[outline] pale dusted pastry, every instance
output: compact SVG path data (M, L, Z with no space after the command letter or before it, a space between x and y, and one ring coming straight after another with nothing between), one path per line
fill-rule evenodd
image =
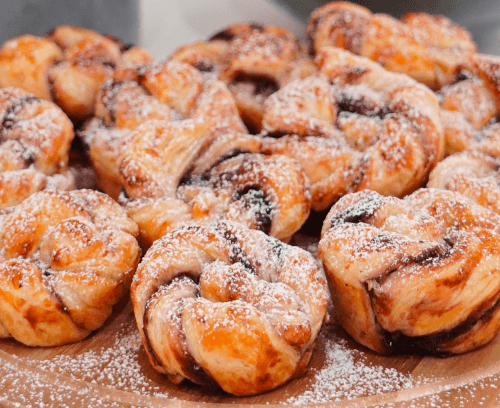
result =
M0 337L13 337L18 341L30 346L55 346L79 341L101 326L112 312L113 306L126 294L140 258L141 251L134 236L138 233L137 225L116 202L104 194L89 190L75 190L70 192L45 191L34 194L17 206L0 211Z
M331 209L324 223L319 249L331 290L336 315L345 330L358 342L379 353L399 351L407 353L414 347L442 355L463 353L477 348L492 340L500 326L500 275L498 267L500 260L500 216L455 192L433 189L421 189L402 200L392 197L385 197L368 190L345 196Z
M238 154L243 150L252 148L248 135L243 139L237 134L226 134L213 138L211 124L190 119L178 122L151 121L139 127L125 145L120 170L125 194L120 198L129 214L139 225L143 245L148 246L174 228L185 225L204 224L222 219L237 221L248 227L261 230L281 240L288 240L306 220L310 209L310 195L307 181L300 165L293 159L279 155L266 157L258 154Z
M247 229L236 223L221 222L216 224L178 228L157 241L144 257L133 279L131 294L137 324L150 362L156 370L167 375L172 382L177 383L187 379L204 386L219 385L224 391L238 395L250 395L265 392L303 374L313 352L315 341L325 317L328 300L328 290L323 272L311 254L299 248L287 245L258 231Z
M54 104L48 101L42 100L27 92L16 88L2 88L0 92L0 195L0 210L19 203L30 195L38 191L46 189L55 189L68 190L73 188L75 180L67 168L69 149L74 136L73 125L66 115Z
M432 187L446 189L458 192L479 204L492 210L500 216L500 130L497 125L497 131L492 133L481 141L473 145L469 146L466 150L448 157L437 165L431 173L429 179L427 186Z
M384 195L401 197L424 185L431 170L443 155L444 142L438 101L434 93L408 76L390 72L371 60L334 47L323 47L318 53L316 60L320 76L313 76L290 84L268 98L265 105L263 144L262 152L268 154L284 154L299 160L311 182L312 206L314 210L325 210L345 194L366 189L374 190Z
M454 82L461 69L468 66L471 58L476 51L476 47L469 33L463 28L453 23L444 16L424 13L407 13L400 21L386 14L374 14L365 7L347 2L335 1L324 5L312 12L308 24L308 32L311 53L316 54L323 46L333 46L343 48L359 55L367 57L382 64L388 70L407 74L435 90Z
M471 63L469 69L464 69L454 83L441 89L439 93L442 110L441 116L446 140L446 154L448 155L459 152L494 133L500 134L500 127L498 123L500 112L500 58L495 56L476 54L471 58Z
M97 180L100 187L113 198L117 198L122 187L119 172L123 147L137 127L152 120L172 121L181 123L185 120L195 120L210 126L210 139L206 139L206 149L220 135L231 133L233 140L245 138L246 129L239 115L234 99L225 85L220 81L204 79L199 71L187 64L173 61L114 70L112 79L105 84L99 93L95 109L95 118L86 126L83 137L89 149L90 157L97 175ZM244 142L246 151L258 151L256 138L249 138L248 142ZM226 153L233 148L229 142Z
M0 50L0 87L15 86L31 92L40 98L50 100L60 106L72 120L83 120L92 116L97 92L104 81L110 77L115 67L151 62L153 58L147 51L139 47L129 46L110 36L104 36L92 30L76 26L62 25L55 28L44 37L38 37L28 34L6 41Z
M263 26L246 23L240 23L229 26L213 36L206 42L198 42L184 46L175 51L170 59L188 63L211 76L218 78L227 84L235 99L242 118L245 123L252 132L257 133L261 130L262 117L264 113L264 103L268 96L293 80L306 77L314 73L315 68L304 47L294 35L287 29L275 26Z

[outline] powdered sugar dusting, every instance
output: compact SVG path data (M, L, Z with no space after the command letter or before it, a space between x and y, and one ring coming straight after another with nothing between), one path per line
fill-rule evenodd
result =
M27 363L47 372L60 374L76 380L80 380L90 384L101 385L111 388L144 395L159 395L167 397L168 395L160 391L159 387L154 385L151 379L144 374L140 363L141 341L139 333L135 330L123 326L118 328L114 343L109 347L103 347L74 355L59 354L50 359L42 360L21 359Z
M418 380L409 375L404 374L393 368L384 367L366 362L367 355L363 352L349 347L346 340L336 335L328 335L328 326L324 327L321 337L324 342L325 362L322 368L318 369L313 378L313 382L309 388L299 395L290 398L285 402L295 405L300 405L317 403L338 402L344 400L350 400L365 396L377 395L414 387L426 380Z

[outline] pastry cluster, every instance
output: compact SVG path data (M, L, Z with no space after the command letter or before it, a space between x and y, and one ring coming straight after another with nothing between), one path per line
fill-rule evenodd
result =
M238 22L206 40L180 47L165 62L155 63L147 51L80 27L60 26L42 38L25 35L4 43L0 55L0 335L37 347L78 342L105 323L116 303L130 292L136 321L150 364L176 384L186 379L236 395L251 395L271 390L304 373L332 300L334 317L355 340L379 353L420 350L441 355L465 353L491 341L500 327L500 124L500 58L478 54L470 34L444 17L412 12L399 20L347 2L331 2L314 11L308 23L309 47L284 28ZM75 130L91 163L100 191L75 190L68 157ZM328 210L318 247L323 269L309 252L288 244L312 211Z

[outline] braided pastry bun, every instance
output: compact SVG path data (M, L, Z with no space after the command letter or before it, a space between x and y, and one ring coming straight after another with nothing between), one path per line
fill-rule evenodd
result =
M133 280L131 295L136 319L149 360L156 370L167 375L172 382L179 383L185 378L204 386L219 385L224 391L238 395L249 395L261 393L277 387L292 378L302 375L311 357L317 335L325 318L328 296L324 274L310 254L302 249L284 244L258 231L249 230L238 224L222 222L216 224L179 228L157 241L144 257Z
M95 101L98 90L104 81L110 77L115 67L140 63L151 62L152 58L146 50L138 47L131 47L112 37L102 35L92 30L75 26L61 25L52 30L46 37L36 37L28 34L6 41L0 50L0 87L12 86L21 88L34 94L40 98L53 101L58 105L74 120L83 120L93 115Z
M250 228L259 229L279 239L288 240L306 220L310 209L310 196L307 182L300 165L294 160L284 156L273 156L265 157L258 154L237 154L248 149L253 149L252 140L248 136L242 140L238 134L228 134L213 138L209 124L192 120L186 120L181 122L150 122L139 127L125 146L120 171L126 197L121 199L132 218L138 223L143 243L148 246L171 230L183 225L204 224L222 219L238 221Z
M291 83L270 97L266 102L263 122L264 134L262 152L268 154L283 154L299 159L312 183L312 208L323 211L345 194L366 189L375 190L382 194L401 197L412 192L424 184L431 170L443 155L443 141L438 100L432 91L407 76L390 72L371 60L334 47L323 47L318 53L316 60L319 72L325 76L315 76Z
M67 168L69 149L74 136L73 125L66 115L53 103L38 98L31 94L16 88L5 88L0 90L0 120L1 124L0 137L0 210L7 207L18 204L30 195L44 189L57 189L68 190L73 188L75 180Z
M204 79L200 72L189 65L174 61L114 70L112 79L105 84L98 95L95 111L96 117L85 128L83 137L89 149L90 157L97 175L98 185L113 198L117 198L122 187L119 171L124 146L138 126L152 120L181 122L187 119L192 119L210 125L210 137L215 138L220 135L230 133L235 134L248 132L240 118L233 97L225 85L220 81ZM246 144L255 146L256 140L251 140ZM233 137L243 139L244 135L238 135ZM249 149L257 151L257 147Z
M141 252L134 235L138 232L137 226L117 203L105 195L91 190L76 190L69 192L45 191L34 194L17 206L0 211L0 337L12 337L29 346L55 346L79 341L101 326L112 312L113 306L128 290L132 276L138 263Z
M470 59L477 49L468 31L443 16L424 13L408 13L400 21L386 14L374 14L367 8L347 2L335 1L321 6L311 14L308 24L308 32L311 53L316 54L323 46L333 46L343 48L359 55L367 57L382 64L388 70L407 74L435 90L453 82L462 67L467 66Z
M500 58L487 55L475 54L471 61L471 68L462 70L454 83L441 89L439 93L442 110L441 116L446 140L446 154L448 155L459 152L494 133L499 133L498 119L500 115Z
M432 187L456 191L469 198L479 204L492 210L500 216L500 128L497 124L497 133L492 133L486 138L472 146L461 152L448 157L437 165L431 173L429 177L428 187Z
M406 352L413 347L440 354L455 354L467 352L487 343L495 336L500 326L500 276L498 267L500 260L500 216L455 192L431 189L421 189L402 200L392 197L382 197L378 193L367 190L343 197L330 211L324 223L319 249L332 294L334 308L343 327L356 341L380 353L388 353L399 350Z
M292 80L306 77L314 73L314 65L308 56L305 48L289 30L275 26L262 26L245 23L239 23L228 27L216 34L207 42L199 42L179 48L169 59L188 63L211 76L215 77L226 83L235 98L241 117L249 129L254 133L260 132L265 100L270 95Z

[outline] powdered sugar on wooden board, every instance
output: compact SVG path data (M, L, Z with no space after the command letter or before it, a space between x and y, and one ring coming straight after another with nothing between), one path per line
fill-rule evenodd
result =
M168 396L160 392L160 388L144 375L139 361L142 344L139 333L126 327L121 327L116 334L115 342L112 346L88 351L74 355L60 354L46 360L33 360L22 358L26 363L48 372L60 374L76 380L80 380L90 384L99 385L143 395Z
M360 350L352 349L348 346L346 340L336 335L328 335L328 326L326 326L321 335L325 350L325 365L315 373L311 386L301 394L293 397L285 402L295 405L301 405L317 403L338 402L345 399L350 400L364 396L378 395L403 389L412 388L427 380L419 380L399 372L394 368L388 368L366 362L366 354Z

